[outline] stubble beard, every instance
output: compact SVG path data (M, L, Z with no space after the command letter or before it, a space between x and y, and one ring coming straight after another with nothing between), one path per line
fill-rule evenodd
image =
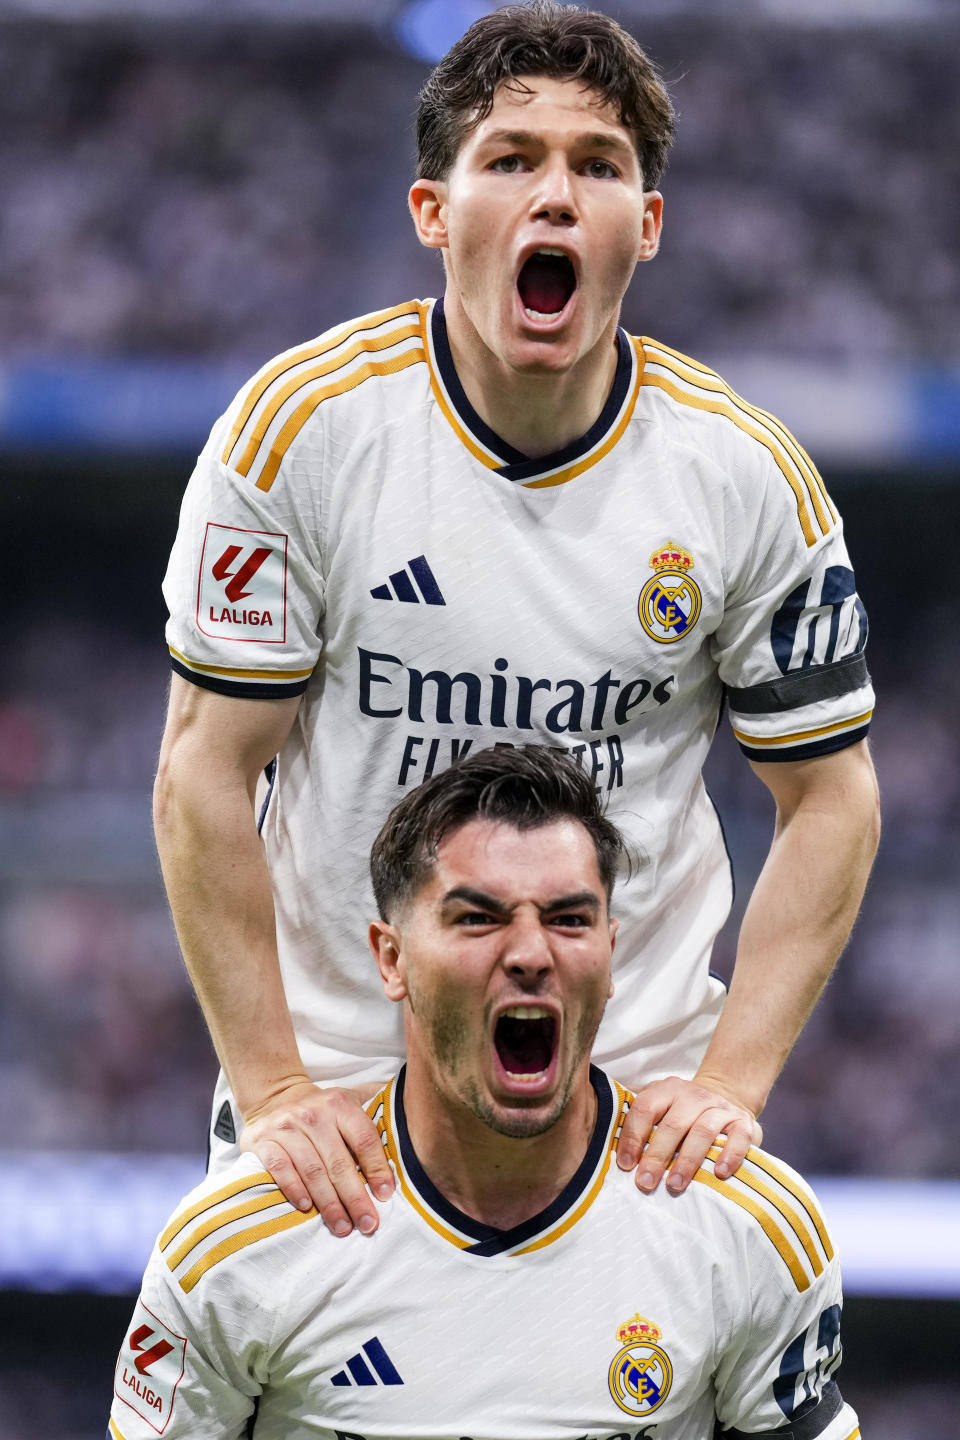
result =
M572 1057L566 1067L565 1079L545 1114L534 1099L527 1109L520 1099L515 1108L500 1107L483 1094L477 1081L469 1077L455 1089L457 1099L483 1124L493 1132L509 1138L531 1138L544 1133L557 1124L566 1109L582 1063L591 1051L605 1006L605 1001L581 1013L572 1042ZM439 1069L454 1080L466 1050L469 1030L462 1012L438 1006L428 1019L430 1047Z

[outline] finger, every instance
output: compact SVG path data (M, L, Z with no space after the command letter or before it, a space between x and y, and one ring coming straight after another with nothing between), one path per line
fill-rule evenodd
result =
M757 1122L745 1121L741 1124L735 1123L726 1126L727 1132L721 1153L714 1165L714 1171L718 1178L727 1179L737 1171L751 1145L759 1144L762 1137L762 1130Z
M356 1159L341 1141L334 1158L326 1162L326 1174L335 1191L339 1203L345 1211L351 1223L366 1235L372 1234L378 1227L379 1219L376 1206L357 1168Z
M703 1163L710 1149L715 1145L718 1134L725 1130L731 1131L742 1122L731 1117L728 1111L716 1108L704 1112L694 1121L680 1145L669 1169L666 1186L673 1194L680 1194L685 1190Z
M636 1177L637 1186L646 1191L653 1191L659 1183L667 1166L671 1163L694 1118L688 1111L674 1105L660 1121L640 1159Z
M300 1174L310 1189L310 1173L322 1164L323 1178L319 1184L331 1184L350 1222L365 1234L372 1234L380 1224L377 1209L366 1186L363 1175L358 1172L358 1163L365 1159L376 1179L377 1193L384 1199L393 1191L393 1180L376 1127L353 1096L341 1092L329 1092L329 1104L322 1110L315 1106L307 1106L297 1115L309 1148Z
M623 1125L617 1149L617 1161L620 1168L627 1170L632 1169L638 1164L644 1149L651 1137L652 1130L669 1110L676 1100L678 1090L687 1084L675 1076L645 1086L634 1096Z
M239 1136L238 1145L241 1152L255 1155L270 1174L288 1202L298 1210L306 1210L311 1207L312 1201L306 1186L283 1146L271 1128L264 1127L261 1121L244 1126Z
M288 1150L275 1139L259 1139L253 1144L254 1151L269 1171L289 1202L302 1211L317 1210L328 1229L338 1236L349 1234L353 1227L322 1164L314 1151L312 1160L306 1155L301 1136L295 1132L287 1137Z
M341 1131L369 1188L378 1199L385 1200L391 1196L395 1188L395 1180L378 1131L367 1115L362 1112L341 1125Z
M634 1100L623 1123L617 1146L617 1165L624 1170L631 1170L636 1167L650 1138L654 1126L659 1116L655 1108L650 1105L638 1105Z
M349 1170L354 1182L354 1189L361 1188L354 1163L336 1127L326 1122L315 1107L305 1106L274 1116L264 1117L252 1130L254 1149L271 1170L286 1195L288 1186L296 1190L298 1182L307 1198L307 1204L298 1203L299 1210L316 1207L330 1231L339 1236L349 1234L355 1224L363 1220L365 1234L376 1228L377 1218L370 1198L353 1213L344 1204L337 1178ZM279 1168L283 1183L274 1172L272 1162ZM346 1188L354 1195L347 1180Z

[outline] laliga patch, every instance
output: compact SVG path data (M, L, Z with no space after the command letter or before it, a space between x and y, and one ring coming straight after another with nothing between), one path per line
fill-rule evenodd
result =
M184 1372L186 1339L166 1328L139 1299L117 1363L115 1375L115 1394L161 1436L164 1432L171 1416L176 1390Z
M620 1409L630 1416L645 1417L660 1407L667 1398L673 1383L673 1367L668 1355L659 1343L663 1336L657 1326L637 1313L618 1328L617 1336L621 1346L611 1363L608 1375L610 1394Z
M641 591L638 602L639 619L646 633L659 644L670 644L684 637L696 624L702 608L701 592L689 573L694 566L693 557L682 547L673 542L667 542L652 555L649 562L655 573Z
M287 539L286 534L238 529L208 522L201 556L198 589L197 624L201 632L216 639L249 642L282 643L285 638L286 603Z

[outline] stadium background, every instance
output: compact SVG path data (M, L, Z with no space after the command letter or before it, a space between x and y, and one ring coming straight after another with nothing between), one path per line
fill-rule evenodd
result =
M4 0L0 5L0 459L4 474L5 651L0 707L0 1432L4 1440L99 1440L104 1430L113 1360L152 1233L176 1196L199 1176L214 1061L185 980L161 891L149 827L149 792L168 682L159 583L192 457L235 388L268 356L351 316L439 288L438 261L416 246L405 212L414 96L428 65L485 6L452 0L271 0ZM882 701L872 736L885 807L886 835L854 941L764 1114L767 1144L818 1181L848 1260L845 1385L870 1440L933 1440L958 1434L960 1327L960 875L960 673L953 587L960 533L960 272L955 215L960 147L960 15L951 0L625 0L600 6L628 22L665 70L681 115L678 145L667 177L664 251L633 283L624 319L718 369L753 401L781 415L816 457L841 508L873 630L868 655ZM766 794L723 734L710 770L744 896L763 854L772 818ZM720 944L721 969L731 964L732 926Z

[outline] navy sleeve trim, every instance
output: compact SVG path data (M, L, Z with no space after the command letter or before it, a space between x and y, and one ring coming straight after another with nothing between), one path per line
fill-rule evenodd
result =
M744 715L777 713L797 708L818 701L840 697L858 690L871 683L863 653L848 656L834 663L807 668L773 680L742 689L728 689L727 696L732 710Z
M869 723L856 729L809 743L771 751L752 748L743 742L738 741L741 750L753 763L791 762L815 758L838 752L858 742L867 736L869 729Z
M823 1432L842 1410L844 1403L837 1383L831 1380L825 1386L818 1402L808 1408L803 1407L793 1415L788 1426L761 1432L744 1432L735 1428L718 1430L718 1435L724 1440L813 1440Z
M287 684L277 683L240 682L197 673L172 658L171 663L174 672L199 687L227 696L246 699L265 700L294 697L303 694L307 687L307 679Z

